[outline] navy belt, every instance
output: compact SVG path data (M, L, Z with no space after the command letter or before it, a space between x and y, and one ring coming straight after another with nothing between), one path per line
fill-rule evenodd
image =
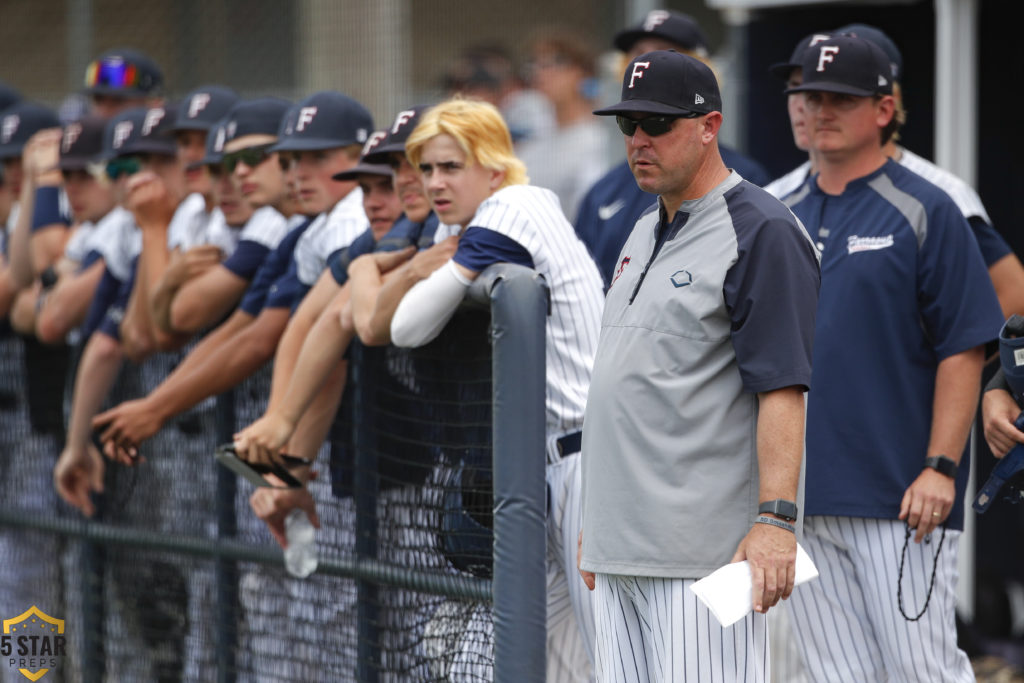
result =
M582 441L582 431L577 431L566 435L558 439L556 445L559 456L563 458L581 451Z

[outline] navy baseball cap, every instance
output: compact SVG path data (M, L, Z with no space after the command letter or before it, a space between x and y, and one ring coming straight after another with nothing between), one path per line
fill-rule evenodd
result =
M355 144L364 145L374 128L371 114L364 106L349 96L333 91L322 91L308 97L289 110L278 132L279 141L270 151L305 151L329 149Z
M707 41L698 23L690 16L684 13L671 10L658 9L649 11L644 20L635 26L617 33L613 41L614 46L623 52L627 52L639 41L644 38L659 38L674 43L682 49L706 56L707 52Z
M903 69L903 60L901 52L889 36L879 29L865 24L855 23L846 25L838 29L833 33L854 35L865 39L879 47L886 53L890 63L892 80L900 82Z
M0 113L12 105L22 100L21 94L15 89L3 81L0 81Z
M863 97L892 94L892 72L888 58L882 49L864 38L850 35L835 35L828 40L820 42L806 51L802 61L803 81L801 85L787 89L786 93L810 91L824 91Z
M368 157L376 151L386 139L389 133L383 130L372 133L363 148L360 159L358 164L350 169L333 175L333 180L344 181L356 180L360 174L367 174L393 176L393 172L389 165L382 163L368 163Z
M163 83L163 74L154 61L141 51L129 48L116 48L103 53L87 66L85 78L85 92L92 95L102 95L126 98L145 97L157 92Z
M389 155L393 153L405 154L405 143L411 133L416 127L423 114L429 109L431 105L418 105L399 112L387 133L387 137L369 152L364 149L364 155L360 163L364 162L372 164L387 164L389 160Z
M173 136L176 117L177 105L173 104L168 104L149 108L145 113L137 136L133 137L124 147L122 154L158 154L168 156L177 156L177 144Z
M106 123L105 119L95 116L87 116L78 121L72 122L65 125L62 135L60 146L60 154L58 166L61 170L81 170L98 161L103 153L103 140Z
M201 160L189 164L187 168L192 169L204 166L221 164L223 157L223 151L227 138L227 130L229 119L227 116L214 124L208 132L206 140L205 152L204 156Z
M56 113L49 108L33 102L21 101L12 105L0 113L0 159L4 159L20 157L27 141L38 131L51 128L59 128L61 124Z
M258 134L277 135L286 114L292 106L289 101L274 97L262 97L257 99L243 100L233 107L226 117L226 135L225 142L244 136Z
M102 159L110 160L120 156L128 155L126 148L139 134L148 109L144 107L134 107L119 113L107 122L104 132Z
M794 49L788 61L775 63L769 66L769 72L773 75L783 80L788 80L790 74L793 69L802 67L802 61L806 51L818 43L828 39L834 34L826 32L816 32L803 37Z
M213 85L208 85L196 89L187 94L178 106L175 123L173 127L174 131L194 130L207 131L217 122L225 116L232 107L239 101L239 97L234 90L223 86Z
M624 75L622 87L622 102L594 111L595 115L615 115L635 112L666 115L704 114L722 110L721 96L716 78L710 68L698 59L672 50L648 52L631 61Z

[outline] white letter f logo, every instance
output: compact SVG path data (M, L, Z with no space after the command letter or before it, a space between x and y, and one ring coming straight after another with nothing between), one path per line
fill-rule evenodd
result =
M318 108L314 106L300 108L298 119L295 128L297 132L303 131L307 125L312 123L317 113Z
M642 78L646 69L650 67L650 62L635 62L631 76L630 83L628 87L630 89L634 88L634 83L637 78Z
M819 62L816 70L822 73L825 69L825 63L833 63L835 55L839 52L839 47L834 45L830 46L825 45L820 48Z

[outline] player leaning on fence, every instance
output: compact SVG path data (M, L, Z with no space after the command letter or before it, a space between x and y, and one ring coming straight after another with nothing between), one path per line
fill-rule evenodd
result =
M803 435L803 392L810 383L810 360L819 275L816 253L803 227L782 204L723 165L716 140L722 121L720 92L712 70L694 58L671 51L653 51L632 60L622 84L622 102L596 113L615 116L624 134L629 164L642 190L659 195L658 203L640 218L625 245L608 294L587 409L584 436L581 571L595 595L597 677L603 681L696 681L710 667L707 680L768 680L765 612L793 590L796 549L795 528L783 519L794 517ZM724 563L746 559L751 563L755 612L726 631L686 588ZM774 514L758 516L759 504L767 504Z
M395 312L391 329L392 342L399 346L420 346L432 340L449 320L472 282L488 265L512 262L541 272L551 292L551 312L546 325L547 360L546 393L548 516L548 681L588 680L594 631L589 596L574 576L574 553L578 516L580 430L597 338L602 301L602 281L594 263L568 223L553 192L526 184L524 166L514 155L508 130L495 107L481 102L456 99L439 104L427 112L406 142L407 157L423 174L425 189L441 222L463 228L456 252L450 261L408 291Z

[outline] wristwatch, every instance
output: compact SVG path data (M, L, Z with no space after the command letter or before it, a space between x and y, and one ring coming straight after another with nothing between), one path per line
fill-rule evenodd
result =
M954 460L943 455L937 455L925 458L924 467L933 469L946 476L955 479L957 475L958 465Z
M798 509L796 503L782 499L774 499L776 500L767 501L760 504L758 510L758 514L767 513L771 514L791 522L796 521L798 514Z

